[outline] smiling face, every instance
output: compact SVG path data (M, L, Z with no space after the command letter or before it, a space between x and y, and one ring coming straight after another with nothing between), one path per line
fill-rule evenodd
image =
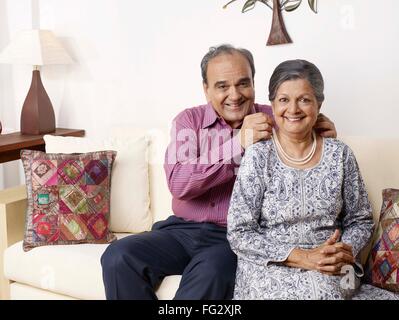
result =
M208 102L210 102L217 113L220 116L233 128L237 128L242 122L244 118L250 111L254 103L254 99L255 95L252 72L248 61L242 54L235 52L231 54L223 54L216 57L209 61L207 71L207 83L203 85L205 94Z
M283 82L279 87L276 93L276 96L272 104L275 120L280 132L285 135L297 138L301 138L311 134L313 126L316 122L320 107L318 103L312 87L308 81L304 79L297 79Z

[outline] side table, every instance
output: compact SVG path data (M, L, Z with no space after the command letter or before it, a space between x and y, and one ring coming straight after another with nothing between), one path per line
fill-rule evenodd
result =
M16 132L8 134L0 134L0 163L16 160L20 159L20 151L23 149L27 149L45 151L45 143L43 139L43 135L23 135L19 132ZM59 136L67 136L82 137L85 135L85 131L80 129L75 129L57 128L55 132L48 134Z

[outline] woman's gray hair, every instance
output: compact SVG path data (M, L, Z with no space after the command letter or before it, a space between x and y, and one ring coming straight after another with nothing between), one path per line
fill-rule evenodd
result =
M207 84L207 70L209 61L218 56L223 54L227 54L240 53L246 58L249 63L252 73L252 80L254 80L255 73L255 69L254 60L252 53L248 50L243 48L236 48L229 44L222 44L222 45L211 47L207 53L206 53L201 62L201 71L202 75L203 83Z
M321 73L319 69L312 63L305 60L298 60L290 60L283 62L277 66L272 75L270 79L269 86L269 100L273 102L276 97L277 91L281 84L286 81L291 80L299 79L303 79L307 80L310 84L314 92L316 98L320 106L324 100L324 81Z

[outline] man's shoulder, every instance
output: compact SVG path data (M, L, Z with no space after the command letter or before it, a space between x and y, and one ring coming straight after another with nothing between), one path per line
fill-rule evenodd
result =
M207 110L207 109L212 107L208 104L204 104L195 106L191 107L188 107L186 108L178 114L187 114L185 113L192 114L196 114L194 115L200 114L204 114Z
M254 105L256 113L257 112L262 112L266 113L270 115L272 115L272 109L270 105L262 104L255 103Z
M200 105L186 108L177 114L177 115L174 119L174 121L188 123L194 124L201 121L206 113L207 110L210 106L207 104L203 104L205 105Z

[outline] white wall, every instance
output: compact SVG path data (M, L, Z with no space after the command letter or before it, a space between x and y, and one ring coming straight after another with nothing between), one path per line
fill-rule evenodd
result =
M255 10L242 14L241 10L244 0L236 2L223 11L224 0L160 0L146 1L124 0L9 0L0 2L7 5L5 28L0 35L0 46L4 46L17 30L36 23L43 29L51 29L59 36L77 63L72 66L45 66L42 70L42 79L54 106L58 126L86 129L88 136L106 134L110 127L123 124L151 128L168 126L172 118L184 108L204 103L199 64L203 55L211 45L227 42L250 49L254 53L257 70L256 78L257 102L267 103L267 88L269 77L275 66L285 59L302 58L312 61L321 69L326 83L324 111L336 124L339 134L386 136L399 136L399 113L395 94L399 85L399 43L399 23L395 15L399 10L399 0L376 1L368 0L319 0L319 14L313 14L305 0L297 11L284 14L287 29L294 43L289 45L266 47L266 41L270 30L272 13L265 5L257 4ZM13 98L8 97L7 107L2 103L1 115L7 119L9 127L19 128L19 113L30 83L30 70L26 67L13 67L9 69L1 67L1 78L13 79ZM34 5L32 19L31 1Z
M31 72L29 68L25 67L6 65L0 64L0 119L3 129L2 133L6 133L19 130L20 111L30 85L31 76ZM16 31L23 29L32 28L32 19L31 0L18 0L12 1L8 0L0 0L0 50L2 50L9 42ZM3 164L0 164L0 188L18 185L24 182L24 178L21 165L19 161L14 161Z

